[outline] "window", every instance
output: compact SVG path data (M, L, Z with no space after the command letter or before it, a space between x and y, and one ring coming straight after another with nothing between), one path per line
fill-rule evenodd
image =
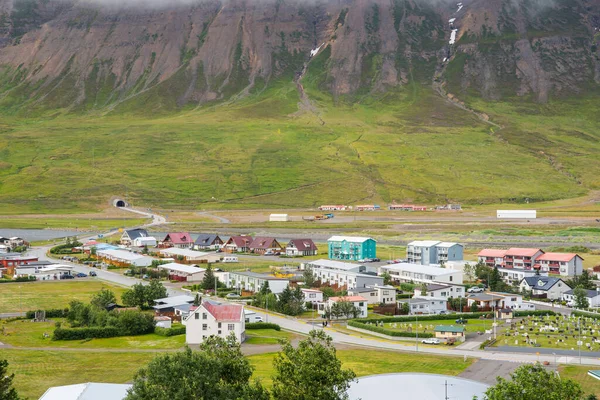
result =
M218 334L221 335L222 331L220 330L218 330Z
M453 276L450 276L449 278L449 282L450 280L452 283L453 279Z
M195 315L195 319L198 320L199 320L200 315L197 313Z
M457 335L457 332L452 332L452 335L455 336Z
M219 322L218 325L219 330L222 326L222 323Z
M359 307L363 307L364 305L363 301L362 303L361 301L359 304Z
M316 298L316 294L314 293L310 293L309 296L309 298Z
M202 326L202 330L205 331L209 328L208 327L207 324L203 324Z
M202 314L202 319L205 320L207 319L207 314L205 313Z
M235 327L235 324L228 324L228 331L234 331Z
M371 298L372 297L376 296L376 293L372 292L370 294Z

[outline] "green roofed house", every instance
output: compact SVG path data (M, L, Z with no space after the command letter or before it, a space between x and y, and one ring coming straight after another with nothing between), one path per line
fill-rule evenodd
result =
M456 341L465 341L465 327L460 325L437 325L434 330L436 338L446 340L453 339Z
M376 242L373 238L363 237L339 236L333 236L328 239L328 251L329 259L334 260L347 260L358 261L376 258Z

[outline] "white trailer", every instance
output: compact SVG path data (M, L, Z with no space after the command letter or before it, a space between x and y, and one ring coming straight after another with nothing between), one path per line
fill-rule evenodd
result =
M537 210L497 210L497 218L500 219L537 219Z
M286 222L290 221L288 214L271 214L269 220L271 222Z

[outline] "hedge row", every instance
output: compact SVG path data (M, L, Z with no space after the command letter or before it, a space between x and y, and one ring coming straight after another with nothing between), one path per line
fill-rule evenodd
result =
M39 311L45 311L45 317L48 318L66 318L69 310L70 309L66 308L64 309L56 309L40 310L36 310ZM26 318L29 319L34 319L36 311L26 311Z
M281 331L281 327L277 324L273 323L257 322L255 323L246 323L245 328L249 330L266 329L273 329L277 331Z
M460 318L465 319L476 319L482 316L490 315L491 316L494 314L490 311L491 312L464 313L449 314L439 315L419 315L418 317L412 316L384 317L371 320L373 321L384 322L384 323L397 322L412 322L416 320L420 321L437 320L455 320ZM361 323L365 323L361 320L353 320Z
M599 318L600 318L600 313L596 313L581 311L576 310L572 312L572 315L584 317Z
M537 316L544 316L549 315L553 316L558 314L557 313L553 311L549 310L530 310L528 311L517 311L513 312L513 316L516 317Z
M22 276L24 277L20 277L13 279L2 279L1 278L0 283L7 283L26 282L31 282L36 281L36 277L34 276Z
M97 338L108 338L121 336L121 333L119 329L115 327L89 327L87 328L71 328L67 329L59 328L55 329L52 340L79 340Z
M431 338L435 336L431 333L424 333L403 332L390 330L374 325L368 325L364 322L360 322L356 320L350 320L347 325L366 330L383 334L394 337L427 338Z
M171 328L155 327L154 333L161 336L169 337L173 336L182 335L186 333L186 326L181 325L180 327L179 325Z

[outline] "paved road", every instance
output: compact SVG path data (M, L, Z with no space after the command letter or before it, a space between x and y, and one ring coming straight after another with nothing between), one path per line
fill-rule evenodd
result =
M498 347L493 347L494 351L500 351L514 353L522 353L535 354L539 352L541 354L551 355L555 354L558 356L570 356L574 357L579 358L579 350L568 350L545 348L517 347L519 346L496 346ZM593 352L582 350L582 357L592 357L600 359L600 352L598 351Z
M477 381L490 385L496 384L496 377L509 378L511 373L521 365L516 362L502 361L482 360L478 360L472 364L459 375L460 377Z

